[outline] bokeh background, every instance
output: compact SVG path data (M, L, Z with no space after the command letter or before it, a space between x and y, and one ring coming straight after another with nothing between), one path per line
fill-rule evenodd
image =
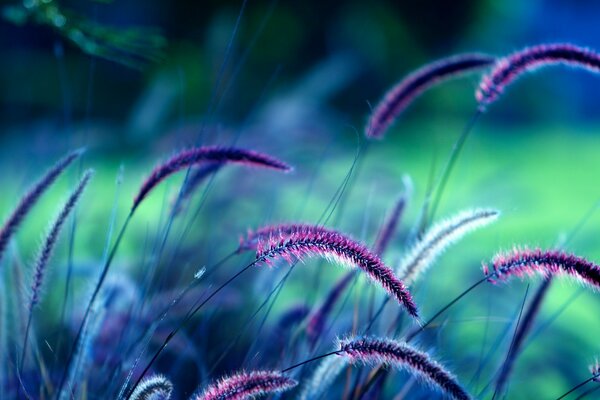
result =
M175 223L169 244L185 243L169 262L161 262L171 284L186 280L197 266L208 264L232 249L245 229L272 222L298 220L317 222L350 169L370 108L392 84L420 65L454 53L476 51L502 55L534 43L566 41L600 50L599 3L592 1L469 1L371 2L207 1L60 1L60 6L95 23L122 29L141 27L166 39L156 58L134 66L86 53L61 32L31 18L15 22L13 11L30 2L5 2L0 28L0 150L1 214L6 216L29 183L66 150L82 146L89 148L81 167L94 167L98 175L78 212L74 259L77 269L75 296L84 292L102 254L115 197L118 222L125 216L140 182L156 162L187 146L198 144L235 144L272 153L297 167L291 176L233 169L221 173L208 190L198 194L185 217ZM570 234L585 216L585 223L570 240L566 249L593 260L600 260L599 234L600 212L593 212L600 199L600 120L597 109L600 79L590 73L551 67L520 80L479 120L456 166L438 212L439 217L477 206L493 206L504 213L497 223L470 236L449 251L414 291L425 315L429 315L481 276L480 264L499 251L517 245L552 247ZM369 146L340 205L328 223L370 244L389 207L404 189L403 177L409 176L415 187L403 223L385 260L394 265L406 249L406 240L418 218L428 185L441 168L453 143L476 107L474 93L479 77L473 75L435 88L416 101L381 141ZM599 352L598 295L563 280L555 282L513 376L508 398L554 398L588 376L588 366ZM528 283L530 297L540 281L481 287L449 312L441 335L424 341L478 394L503 360ZM166 210L183 176L174 178L154 193L140 210L119 253L115 271L140 284L152 242L164 226ZM46 196L17 236L15 249L26 269L49 219L77 176L74 171ZM304 271L295 271L273 307L279 311L301 300L317 301L328 288L341 273L332 267L314 281L317 263L309 263ZM282 267L270 276L236 285L250 304L237 308L229 320L249 314L287 268ZM61 286L68 249L64 240L57 254L52 280ZM57 308L61 297L50 292L43 308ZM217 343L218 330L205 329L208 343ZM246 261L236 260L221 276L225 277ZM120 168L123 172L121 189L116 191L115 179ZM58 329L50 311L46 316L49 329ZM237 367L234 356L218 370ZM355 288L357 298L370 287L362 284ZM393 384L385 394L393 397Z

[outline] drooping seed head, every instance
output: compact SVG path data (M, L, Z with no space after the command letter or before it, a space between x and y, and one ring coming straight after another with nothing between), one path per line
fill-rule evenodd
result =
M194 395L191 399L196 400L239 400L252 399L257 397L286 391L296 386L297 381L274 371L253 371L248 373L242 372L222 378L217 382L212 384L199 394Z
M398 275L409 285L415 281L421 274L427 270L446 249L470 232L494 222L500 214L499 211L492 209L476 209L464 211L450 218L441 221L437 223L425 233L421 240L416 243L411 250L402 260L397 271Z
M83 148L70 153L55 164L40 180L35 183L21 199L16 207L3 225L0 231L0 259L1 259L12 235L16 232L23 220L42 195L72 162L85 152Z
M313 256L319 256L344 265L359 268L374 282L384 289L387 293L394 297L408 312L412 316L418 319L418 312L410 294L401 280L397 278L393 271L382 262L378 256L373 253L365 246L347 236L336 231L318 226L307 226L303 225L299 228L288 231L289 225L284 225L280 231L275 230L267 239L259 238L256 257L257 261L271 264L274 259L282 258L291 264L294 260L300 260Z
M372 139L382 139L386 131L406 108L421 94L428 89L451 78L486 67L494 62L494 57L482 54L463 54L442 59L421 68L412 73L391 88L373 111L365 129L365 135Z
M540 275L544 277L557 276L567 276L596 290L600 289L600 266L588 261L581 257L556 250L543 251L539 249L532 250L515 248L512 252L499 253L492 259L491 268L486 264L482 265L484 274L489 276L488 280L494 284L499 280L504 281L513 276L517 276L522 278L526 276Z
M439 389L445 394L455 399L465 400L472 398L458 382L455 377L440 364L434 360L427 354L405 343L386 338L358 337L339 340L341 354L348 357L351 363L361 363L369 365L387 365L397 369L403 369L421 378L427 383Z
M165 162L158 165L146 179L141 186L134 200L132 208L132 213L138 207L141 202L148 194L152 190L163 180L169 176L181 170L194 165L199 165L205 163L238 164L257 167L268 168L288 172L292 170L290 166L279 160L268 155L254 151L237 148L228 148L212 146L194 148L180 152Z
M173 390L173 386L170 380L162 375L158 374L142 380L130 397L131 400L169 400Z
M555 44L546 44L529 47L498 60L492 70L483 77L476 92L476 98L479 103L479 109L483 111L500 97L506 87L526 72L530 72L542 67L561 64L583 69L596 73L600 73L600 55L593 50L566 43L557 43Z

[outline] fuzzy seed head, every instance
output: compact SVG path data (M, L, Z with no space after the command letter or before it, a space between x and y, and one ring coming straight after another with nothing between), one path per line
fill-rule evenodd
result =
M440 364L434 360L427 354L405 343L385 338L359 337L339 340L339 347L342 354L349 358L350 363L360 363L370 365L386 365L398 369L403 369L421 378L427 383L439 389L447 395L455 399L465 400L472 398L457 381L455 377Z
M407 107L421 94L430 88L451 78L486 67L494 62L494 57L482 54L463 54L442 59L421 68L410 74L391 88L377 105L368 121L365 131L366 138L375 139L382 139L387 130Z
M252 399L265 395L283 392L289 390L297 385L297 381L283 375L279 372L269 371L253 371L248 373L243 372L223 378L217 382L209 386L202 392L192 397L193 400L241 400Z
M137 208L142 201L148 194L152 190L163 180L169 176L181 170L192 166L206 164L204 163L230 164L230 163L278 170L284 172L288 172L293 169L284 162L265 154L249 150L237 148L228 148L212 146L194 148L180 152L165 162L155 167L151 173L142 184L134 200L132 208L132 213Z
M85 149L79 149L69 154L60 160L37 182L29 190L21 199L19 203L8 218L0 230L0 260L14 232L15 233L26 216L37 202L41 196L73 161L84 153Z
M529 47L498 60L490 72L483 77L476 92L476 97L481 111L485 110L487 106L498 99L506 87L526 72L534 71L541 67L561 64L586 70L596 73L600 73L600 55L593 50L566 43L540 45Z
M575 255L556 250L544 251L540 249L530 250L526 248L523 249L515 248L512 252L500 253L495 256L491 263L491 267L486 264L483 265L484 274L489 276L488 280L492 283L499 281L504 281L513 276L524 278L526 276L541 275L542 277L559 276L567 276L580 283L597 290L600 289L600 266L595 264Z
M140 383L130 397L133 400L169 400L173 390L173 386L169 379L162 375L157 374L145 379Z
M476 209L464 211L450 218L440 221L427 231L421 240L416 243L408 254L404 257L399 266L397 272L400 277L409 285L415 282L418 277L426 271L430 266L434 264L438 257L442 255L448 247L455 243L472 231L496 221L500 214L499 211L492 209Z
M259 239L257 249L256 261L272 264L275 259L282 258L290 264L295 260L301 260L313 256L318 256L343 265L359 268L374 282L384 289L387 293L395 298L408 312L412 316L418 319L418 312L410 294L401 280L397 278L393 271L381 261L379 257L373 253L363 245L336 231L317 226L309 226L303 225L299 228L288 231L289 226L284 225L281 230L276 230L266 239Z

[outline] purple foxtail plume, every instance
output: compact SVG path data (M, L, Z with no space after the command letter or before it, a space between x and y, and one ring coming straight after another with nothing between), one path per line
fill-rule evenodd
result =
M498 60L492 70L483 77L476 92L476 98L479 103L479 110L484 111L488 105L496 101L503 92L506 87L524 73L546 66L561 64L583 69L596 73L600 72L600 55L593 50L566 43L540 45L529 47Z
M19 203L2 227L0 231L0 259L1 259L12 235L15 233L23 220L42 195L71 163L83 153L83 148L70 153L59 161L38 181L29 190L21 199Z
M162 375L157 374L145 379L138 385L136 389L131 395L131 400L166 400L170 399L173 390L173 386L169 379Z
M326 321L338 300L341 296L354 277L354 271L346 273L334 286L329 292L322 304L315 310L308 322L306 332L311 347L314 347L317 341L324 329Z
M31 289L31 294L28 305L28 322L27 322L24 342L21 360L21 369L25 359L28 339L34 307L40 301L41 289L49 260L52 254L62 228L70 213L75 207L85 188L93 175L93 170L87 170L84 174L76 188L69 197L51 226L50 230L45 239L35 264Z
M397 278L392 269L385 265L378 256L373 253L363 245L336 231L317 226L303 226L288 232L289 225L283 225L280 232L275 231L266 239L259 238L256 257L257 261L271 264L271 260L275 258L282 258L290 263L295 259L300 260L306 257L315 256L320 256L330 260L338 262L343 265L354 266L359 268L373 281L379 285L398 301L412 317L418 318L418 312L410 294L401 280Z
M220 170L224 163L212 162L201 166L193 170L183 186L178 196L173 203L171 214L175 215L179 214L184 206L183 206L192 196L200 185L210 176Z
M500 213L496 210L492 209L477 209L464 211L450 218L441 221L437 223L426 232L422 239L417 242L406 256L402 260L398 268L397 272L408 285L412 284L418 277L421 274L429 268L435 261L448 247L462 238L468 233L478 228L489 224L497 219Z
M421 378L428 383L441 389L443 393L455 399L465 400L472 398L457 381L455 377L440 364L432 359L429 355L405 343L385 338L359 337L343 339L339 341L340 354L349 358L350 363L361 363L369 365L377 365L384 364L399 369L403 369Z
M155 168L142 184L140 189L134 200L131 211L133 213L140 203L148 194L152 190L164 179L176 172L194 165L200 165L206 162L227 164L232 163L258 167L268 168L288 172L292 170L290 166L279 160L268 155L254 151L236 148L228 148L212 146L194 148L180 152Z
M491 268L486 264L482 265L484 274L489 276L489 282L496 283L496 278L503 281L513 276L523 277L538 274L546 278L557 275L566 275L582 283L595 289L600 289L600 266L588 261L583 258L557 250L542 251L541 249L532 250L515 248L512 252L498 254L493 258Z
M445 58L424 66L409 75L391 88L375 108L365 128L365 135L369 138L382 139L386 131L406 108L421 94L428 89L451 78L486 67L495 61L494 57L482 54L464 54Z
M202 392L193 396L191 400L239 400L252 399L258 396L283 392L289 390L297 385L297 381L274 371L254 371L247 373L243 372L223 378L217 382L210 385Z

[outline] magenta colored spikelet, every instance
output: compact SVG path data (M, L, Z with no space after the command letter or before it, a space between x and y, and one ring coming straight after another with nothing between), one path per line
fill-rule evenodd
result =
M323 302L315 311L310 318L307 325L306 332L309 341L312 347L314 346L321 335L324 329L327 319L333 310L336 303L352 280L354 276L354 271L346 273L343 277L342 276L330 291Z
M558 43L533 46L514 53L497 61L493 69L483 77L476 92L476 97L482 111L490 104L496 101L503 92L506 87L524 73L546 66L561 64L584 69L596 73L600 72L600 55L593 50L564 43Z
M491 65L496 60L492 56L481 54L463 54L445 58L424 66L410 74L391 88L375 108L368 121L364 134L369 138L382 139L386 131L415 98L431 87L454 77Z
M39 301L40 291L48 262L52 254L62 228L66 220L71 212L75 207L85 188L93 175L93 170L87 170L84 174L76 188L71 194L53 223L43 243L42 247L35 263L32 287L31 288L31 296L29 304L29 308L30 312Z
M371 252L367 247L336 231L317 226L303 226L291 232L275 230L267 239L259 238L256 259L269 265L274 258L282 258L291 263L295 260L300 260L308 256L320 256L347 265L356 266L366 273L369 278L378 284L398 301L401 306L402 304L411 316L418 318L418 312L410 294L401 280L397 278L392 269L386 266L377 255Z
M271 371L253 371L248 373L243 372L223 378L217 382L209 386L202 392L192 397L193 400L238 400L251 399L258 396L282 392L290 389L296 386L298 382L293 379L283 375L279 372Z
M428 383L440 389L447 395L455 399L465 400L472 398L467 392L457 381L455 377L440 364L434 360L427 354L405 343L385 338L359 337L340 340L340 354L349 357L351 363L362 363L370 365L377 365L381 364L388 365L394 368L402 369L421 377Z
M500 253L493 258L491 268L485 264L483 266L483 271L485 275L489 275L488 281L494 283L498 280L505 280L512 276L524 277L537 274L547 277L558 275L567 275L579 281L596 289L600 289L600 266L588 261L581 257L555 250L543 251L540 249L531 250L527 249L515 249L511 252L505 253Z
M249 150L237 148L228 148L213 146L205 146L182 151L156 167L142 184L140 189L134 200L132 208L132 212L138 207L141 202L148 194L155 187L164 179L174 173L194 165L198 165L206 162L227 164L232 163L258 167L268 168L288 172L293 169L284 162L265 154Z
M0 260L12 236L16 231L23 220L42 195L71 163L85 151L81 149L70 153L60 160L34 185L29 190L21 199L19 203L12 213L6 221L0 231Z

